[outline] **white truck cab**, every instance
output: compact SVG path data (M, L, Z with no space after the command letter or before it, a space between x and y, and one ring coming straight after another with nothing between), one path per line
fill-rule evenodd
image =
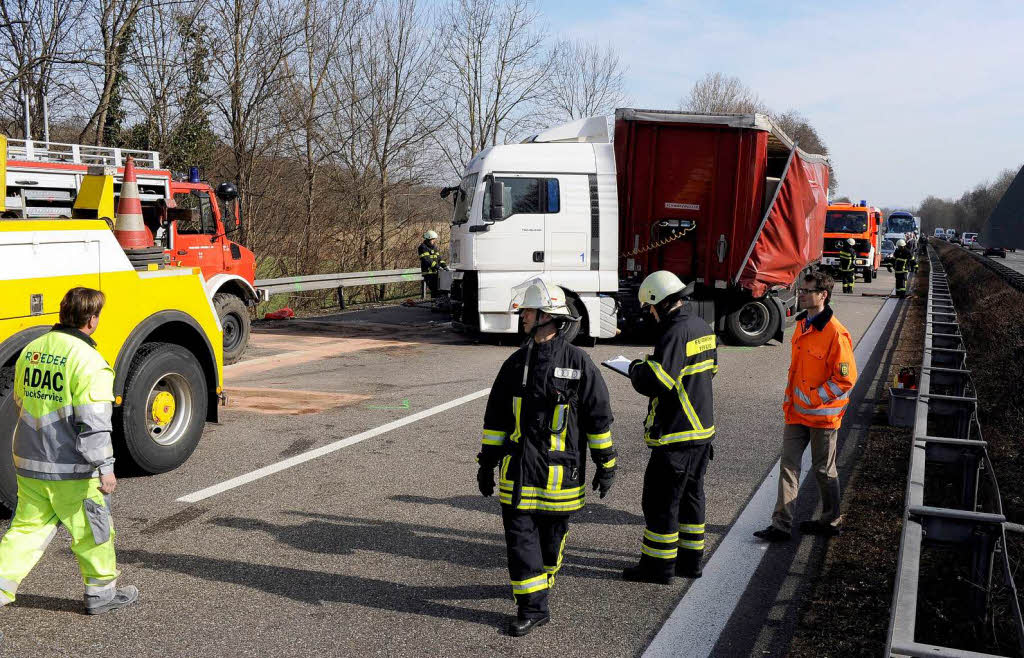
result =
M454 323L486 333L518 333L518 317L509 310L513 287L537 275L566 290L569 304L582 317L577 331L593 338L607 338L616 334L616 303L613 295L618 290L618 213L613 144L608 140L607 121L602 117L581 120L540 133L526 143L491 147L480 152L468 163L454 202L449 260Z

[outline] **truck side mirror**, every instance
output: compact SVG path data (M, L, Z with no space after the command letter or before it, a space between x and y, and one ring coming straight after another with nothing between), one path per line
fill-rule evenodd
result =
M504 198L504 183L500 181L492 180L489 183L490 205L488 216L489 221L499 221L505 219L503 202Z

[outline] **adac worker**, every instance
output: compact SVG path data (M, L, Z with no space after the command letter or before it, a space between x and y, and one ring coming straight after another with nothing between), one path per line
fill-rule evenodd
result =
M116 488L111 432L113 371L97 351L91 336L96 330L105 298L99 290L79 287L71 289L60 303L59 322L51 331L31 342L18 357L15 374L14 400L19 414L13 441L13 459L18 481L18 506L9 528L0 543L0 606L13 602L20 582L29 574L62 524L69 532L85 585L85 609L88 614L102 614L135 602L139 591L133 586L118 588L114 541L115 534L109 508L109 496Z
M669 584L674 575L692 578L700 578L705 538L705 509L704 476L713 452L714 427L712 380L718 369L716 339L712 328L692 311L684 299L687 289L677 276L667 271L657 271L646 277L639 290L639 299L658 324L659 334L652 356L632 363L628 372L635 391L650 398L645 426L645 442L652 449L644 477L642 506L645 522L639 565L623 570L625 580Z
M611 488L616 468L616 455L611 436L613 418L607 388L600 373L584 351L566 342L558 333L560 323L578 321L568 311L563 290L536 279L517 288L513 304L520 313L529 341L504 362L490 392L485 414L481 452L479 456L478 486L485 497L494 491L494 467L499 466L499 492L513 595L518 607L518 615L509 622L508 633L519 637L550 620L548 597L563 558L570 514L584 507L587 447L597 467L593 485L603 499Z
M777 501L770 526L753 534L770 542L790 540L794 506L799 491L802 454L810 442L813 468L822 504L821 518L800 523L800 529L809 534L837 535L841 524L839 480L836 465L837 437L857 375L850 334L835 316L829 304L834 284L831 276L817 270L806 275L798 292L798 302L805 311L798 316L792 340L791 359L783 407L785 424Z
M424 232L424 241L418 247L422 276L428 287L432 298L437 296L439 287L438 270L448 267L437 247L438 233L432 230Z
M839 253L839 270L844 293L853 293L855 282L855 271L854 266L857 255L855 247L856 242L854 238L848 238L845 244Z
M894 268L896 283L895 288L897 296L901 297L905 297L907 290L907 286L908 274L910 270L910 264L914 258L913 253L907 248L905 240L901 239L897 241L897 248L894 252L893 256Z

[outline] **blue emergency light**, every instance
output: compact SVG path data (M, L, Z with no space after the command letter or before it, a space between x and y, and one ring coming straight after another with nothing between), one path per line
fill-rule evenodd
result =
M866 207L867 203L866 200L861 199L859 204L860 206L865 207Z
M199 169L195 166L189 167L189 183L200 183Z

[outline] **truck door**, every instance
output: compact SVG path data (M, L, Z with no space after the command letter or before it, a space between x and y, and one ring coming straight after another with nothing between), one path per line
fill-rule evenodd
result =
M590 245L591 211L588 179L586 175L561 175L544 179L545 195L545 269L549 271L590 270L591 250Z
M494 178L495 182L502 182L504 189L503 218L492 223L487 230L479 233L475 245L475 262L479 270L540 271L545 267L545 215L542 195L547 194L544 179L535 175L497 174ZM485 219L491 204L491 192L488 178L484 186L484 194L482 208Z
M171 223L171 241L169 246L171 261L182 266L201 267L204 278L210 278L224 269L224 259L222 245L212 239L219 234L213 206L214 202L207 190L193 190L173 194L177 210L173 215L178 218Z

